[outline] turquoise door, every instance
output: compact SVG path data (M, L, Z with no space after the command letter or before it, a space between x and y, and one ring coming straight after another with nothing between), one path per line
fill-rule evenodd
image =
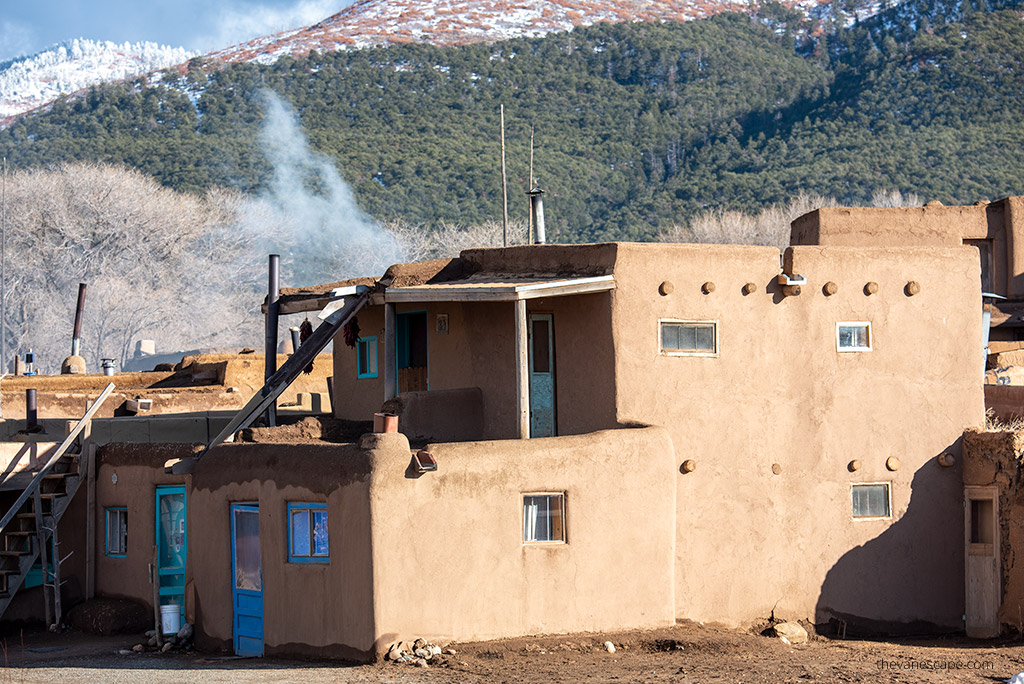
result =
M179 606L180 616L180 624L184 626L184 596L186 561L186 534L187 524L186 495L184 486L162 486L156 488L156 536L158 548L158 561L157 576L159 584L160 605L175 604Z
M236 655L245 657L262 656L264 652L264 632L262 586L262 573L259 524L259 510L257 504L231 504L233 631L234 648Z
M531 314L528 328L529 342L530 408L530 437L550 437L556 435L555 404L555 386L553 328L553 314Z
M428 319L426 311L397 313L396 360L396 385L398 393L418 391L425 391L429 390L428 373Z

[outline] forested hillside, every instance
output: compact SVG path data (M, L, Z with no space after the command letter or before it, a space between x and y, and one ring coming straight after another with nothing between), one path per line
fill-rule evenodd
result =
M0 133L0 150L14 167L37 167L65 160L125 161L172 188L200 193L216 185L259 193L271 176L256 134L265 114L261 89L277 91L295 106L314 148L334 158L362 207L376 217L434 226L446 221L473 225L501 215L498 133L498 104L505 104L512 216L524 216L531 126L536 132L535 174L545 191L550 233L560 240L641 239L707 208L752 209L808 191L834 196L842 202L863 203L879 188L895 188L945 202L969 202L1024 192L1024 163L1017 158L1024 142L1024 113L1018 98L1024 87L1024 22L1017 11L937 7L923 3L899 6L869 23L822 34L808 43L793 39L807 28L802 16L774 5L754 17L733 13L681 24L600 25L535 39L441 49L422 44L285 58L270 66L242 64L216 70L193 65L187 75L165 74L161 83L98 86L81 99L60 99L49 112L24 118Z

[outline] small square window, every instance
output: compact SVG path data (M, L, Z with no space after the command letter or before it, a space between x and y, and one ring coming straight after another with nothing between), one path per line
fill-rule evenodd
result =
M289 562L329 562L328 516L325 504L305 503L288 503L289 534Z
M837 351L842 352L849 352L872 351L871 322L841 322L836 324Z
M523 541L528 543L539 542L566 542L564 494L560 493L539 493L523 495Z
M669 355L693 355L712 356L718 353L717 323L713 321L691 321L663 320L659 322L660 334L660 352Z
M378 377L378 352L377 337L360 337L357 342L357 377L360 379Z
M106 526L106 533L105 554L110 557L126 558L127 540L127 509L122 507L105 508Z
M851 488L852 502L852 514L854 519L873 518L891 518L891 489L889 483L873 483L871 484L853 484Z

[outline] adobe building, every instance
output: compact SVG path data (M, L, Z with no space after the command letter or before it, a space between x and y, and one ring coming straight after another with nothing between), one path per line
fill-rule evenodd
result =
M199 447L110 444L96 453L94 572L96 594L153 601L147 570L155 548L168 550L160 601L181 606L182 617L195 625L197 645L249 654L294 654L371 659L401 638L473 639L544 633L655 627L683 618L743 625L773 616L870 633L961 632L966 605L961 433L983 424L981 274L976 250L957 245L918 247L793 246L783 254L768 247L615 243L466 250L458 259L393 266L379 281L342 283L285 294L281 311L316 310L333 301L359 297L355 346L334 340L332 408L335 421L365 421L385 407L399 415L399 434L354 436L329 425L250 429L192 462L191 474L168 474L164 462L193 459ZM908 341L926 341L914 355L905 352Z

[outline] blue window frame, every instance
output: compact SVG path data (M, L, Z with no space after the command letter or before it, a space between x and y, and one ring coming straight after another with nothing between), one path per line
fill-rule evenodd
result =
M378 353L377 336L359 338L357 342L357 378L361 379L378 377Z
M127 507L107 507L105 511L106 530L105 543L105 556L119 558L126 558L127 542Z
M289 562L301 563L306 562L329 562L328 516L325 504L292 502L288 504L289 538Z

